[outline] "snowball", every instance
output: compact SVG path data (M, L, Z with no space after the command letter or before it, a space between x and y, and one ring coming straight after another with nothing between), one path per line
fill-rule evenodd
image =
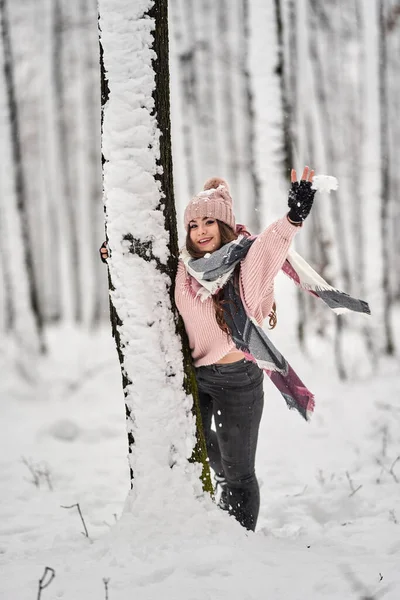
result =
M325 175L317 175L313 177L312 188L321 192L325 192L330 193L331 190L338 190L338 181L336 177Z

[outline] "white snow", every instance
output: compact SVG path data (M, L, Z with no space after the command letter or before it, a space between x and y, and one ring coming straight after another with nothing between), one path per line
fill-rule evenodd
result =
M332 176L319 174L314 176L312 182L312 189L322 192L330 193L333 190L337 190L339 186L338 179Z
M349 364L355 381L339 382L335 372L333 344L328 326L325 339L308 336L305 353L295 345L295 287L281 278L277 283L278 329L272 333L275 342L316 396L316 410L311 424L288 411L282 398L269 381L265 382L265 408L259 436L257 471L261 486L261 511L256 534L246 532L201 492L198 467L188 464L194 437L189 398L182 393L180 352L170 311L166 292L169 281L129 252L123 236L128 232L142 241L152 242L154 255L165 261L168 242L159 213L154 212L161 195L153 176L157 171L158 138L153 111L150 39L152 21L138 18L151 0L100 0L101 13L108 16L109 29L103 24L106 66L114 93L106 110L104 153L111 162L105 169L112 277L122 291L113 297L125 324L120 333L126 346L126 369L132 381L127 401L134 414L135 453L128 464L125 412L120 369L109 326L91 335L64 325L49 332L50 355L35 365L35 378L28 378L24 361L15 362L14 345L3 335L0 356L0 443L0 600L30 600L37 597L38 582L46 566L55 569L56 577L42 593L42 600L96 600L106 598L105 578L109 600L298 600L382 598L396 600L400 597L400 424L398 360L380 360L375 373L360 357L357 338L346 332L346 345L354 353ZM287 206L279 175L279 150L281 142L278 81L274 68L276 60L273 4L259 1L252 8L252 30L259 32L252 50L252 66L258 91L255 100L258 117L257 159L266 201L262 213L282 215ZM369 278L380 274L378 243L370 243ZM370 161L377 149L375 117L363 162ZM86 539L77 509L63 509L79 502L90 537ZM376 194L368 194L369 216L377 211ZM135 493L129 493L129 464L135 473ZM308 95L309 77L306 69L300 84ZM299 163L305 156L304 140L300 141ZM299 10L299 19L307 19L306 10ZM21 314L26 294L20 294ZM396 314L397 336L400 321Z
M7 390L1 386L0 535L1 600L30 600L36 597L38 583L46 565L56 570L55 580L42 593L42 598L88 600L105 597L103 578L108 578L109 600L171 598L178 600L272 598L276 600L357 598L386 590L385 600L398 600L400 587L400 518L399 499L400 461L389 471L400 451L400 379L396 362L386 362L379 376L354 383L338 383L334 373L333 358L323 343L313 340L308 361L297 351L283 327L279 335L279 346L316 395L316 416L309 425L288 409L270 382L265 382L266 401L259 442L257 470L261 485L262 502L257 533L246 533L234 520L215 507L209 499L187 495L175 468L164 482L154 478L154 470L137 474L147 492L138 498L127 497L129 486L125 416L118 361L108 327L90 339L85 334L67 328L54 330L50 338L51 356L41 366L43 388L33 391L9 371ZM38 467L48 466L53 492L43 476L39 488L35 487L22 457ZM77 509L61 509L79 502L90 538L86 539ZM153 417L153 436L164 437L160 427L162 417ZM285 310L280 302L280 318Z

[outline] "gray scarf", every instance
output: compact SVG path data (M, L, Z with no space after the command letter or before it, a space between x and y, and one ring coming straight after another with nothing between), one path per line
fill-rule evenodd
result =
M239 236L236 240L230 242L211 254L207 254L202 258L192 259L185 248L180 255L188 272L200 285L196 295L203 300L220 290L224 289L223 305L224 317L236 347L243 352L248 359L254 361L264 370L281 393L289 408L295 408L308 421L314 409L314 396L301 381L288 362L274 345L266 333L255 320L247 315L234 276L235 268L245 257L256 237ZM370 314L370 309L366 302L354 298L332 287L315 272L307 262L294 251L290 251L282 269L299 287L320 298L336 313L353 311Z

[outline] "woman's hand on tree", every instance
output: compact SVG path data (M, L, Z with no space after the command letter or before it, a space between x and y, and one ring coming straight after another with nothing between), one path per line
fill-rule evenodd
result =
M289 191L288 203L290 210L287 216L290 222L300 225L310 213L313 203L316 190L312 189L312 181L314 174L314 170L310 170L308 166L306 166L303 171L302 177L299 183L297 180L296 170L292 169L291 174L291 187Z
M99 250L101 261L106 264L107 264L107 260L109 256L108 252L107 243L108 242L104 241Z

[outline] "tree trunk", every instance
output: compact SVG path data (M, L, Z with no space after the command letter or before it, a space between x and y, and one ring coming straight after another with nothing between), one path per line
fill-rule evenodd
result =
M85 202L84 224L87 230L82 250L86 255L86 266L88 271L83 279L89 292L89 297L86 302L86 317L90 328L95 328L100 324L104 298L103 266L99 260L97 250L103 237L102 194L101 143L101 109L99 45L97 27L97 0L79 0L80 25L83 29L82 42L82 76L81 80L82 92L82 128L85 133L82 143L84 171L83 177L85 182L83 190Z
M391 165L390 170L391 190L390 194L391 198L395 199L399 192L400 186L400 174L397 165L397 158L400 145L400 120L398 117L400 114L400 83L398 75L400 71L400 3L396 2L391 8L387 21L388 49L388 61L389 75L388 80L390 83L388 92L391 138ZM393 212L391 220L391 238L393 246L392 255L392 267L393 285L392 290L394 302L400 303L400 273L397 267L400 263L400 237L398 233L400 226L400 202L393 202Z
M337 149L335 143L334 122L328 101L329 97L329 89L338 89L338 80L337 65L330 61L329 68L329 76L333 81L333 86L324 74L327 70L327 65L321 61L321 45L317 46L317 37L319 30L328 31L325 38L333 48L335 31L331 22L327 20L326 7L321 6L314 0L309 0L312 31L309 37L309 48L312 65L315 74L314 78L318 104L322 116L321 121L323 140L328 168L337 173L340 167ZM352 289L350 273L349 257L344 220L345 209L340 193L336 192L335 203L332 203L331 219L334 226L334 237L336 242L338 254L338 269L340 276L340 281L332 281L332 285L340 285L350 293ZM343 318L339 315L335 321L335 354L338 373L341 379L347 379L345 364L343 342Z
M1 331L3 331L7 334L12 332L15 327L15 311L14 300L12 292L11 276L10 272L11 266L10 262L7 258L7 250L4 243L6 235L3 216L4 215L0 214L0 265L2 293L1 298L1 304L0 308L2 312L1 323Z
M181 4L178 0L172 0L170 4L174 28L177 52L176 52L178 63L177 68L179 72L180 83L181 119L182 127L183 149L184 156L187 186L190 197L196 193L196 173L193 142L193 128L195 120L194 115L194 60L195 48L193 40L186 40L190 35L190 29L187 33L188 26L182 15L184 14ZM183 2L188 2L188 0L183 0Z
M135 474L151 469L153 478L166 478L166 468L185 467L187 454L187 440L193 427L180 377L184 377L185 393L194 395L193 412L197 422L196 439L191 460L202 464L201 478L204 490L212 491L195 383L188 345L184 344L184 374L178 363L182 357L176 329L183 331L182 321L176 327L173 291L178 258L178 245L173 186L170 129L167 0L142 3L142 8L115 0L112 10L103 0L99 2L100 9L103 134L103 168L107 231L110 249L109 272L111 321L121 367L126 410L132 487ZM143 91L143 82L135 81L133 74L139 79L144 71L150 77L150 48L156 55L151 64L154 78L148 98L149 82ZM111 120L118 118L119 122L125 122L125 136L121 141L121 130L114 138ZM120 90L124 86L129 88L130 104L118 102ZM125 43L127 39L136 40L127 60ZM135 176L127 181L127 171L133 172ZM122 52L125 59L115 59ZM114 25L107 29L109 18ZM150 35L153 24L155 28L152 39ZM142 137L137 141L138 130ZM164 496L170 489L163 489Z
M290 96L287 84L287 79L285 67L284 41L283 22L283 13L281 5L282 0L275 0L275 13L278 47L278 60L276 68L276 72L279 77L280 82L281 100L283 116L282 122L283 124L283 155L282 159L284 170L284 174L285 178L289 176L294 164L292 141L293 121L293 116ZM294 69L293 64L289 68Z
M379 84L380 106L380 129L381 151L381 228L383 260L382 277L383 299L384 308L383 317L384 321L385 351L388 355L393 355L395 351L394 341L392 327L392 296L390 284L390 255L391 251L390 244L389 222L390 204L390 158L389 135L388 102L387 46L386 15L384 0L379 0Z
M71 186L71 162L73 158L72 150L69 141L70 136L68 131L67 112L64 80L66 63L64 59L65 49L63 12L61 0L54 0L53 5L53 75L56 110L56 123L59 147L58 151L60 160L59 169L62 188L61 192L62 200L59 204L60 216L60 229L62 241L65 245L63 258L65 271L64 278L65 293L71 295L71 305L67 309L69 314L63 314L64 318L71 318L80 324L82 320L82 292L80 278L78 227L74 204L75 200Z
M243 106L242 116L244 129L243 144L242 184L239 198L243 196L247 198L247 203L250 210L246 222L252 233L259 233L262 227L261 218L261 185L257 170L255 151L255 145L256 141L255 134L256 128L254 104L254 99L250 69L250 27L249 23L250 19L250 8L248 0L241 0L239 4L239 19L240 31L239 35L242 43L240 47L241 52L240 57L240 66L241 70L240 75L242 80Z
M225 105L225 109L223 113L222 126L224 134L223 141L223 147L226 151L227 157L226 167L228 180L231 190L237 189L239 184L237 162L238 150L237 135L234 109L235 105L234 92L234 78L233 71L234 67L230 39L231 38L229 17L230 11L225 0L219 0L217 4L217 20L219 35L218 61L220 66L222 93Z
M10 123L11 142L14 174L15 193L21 233L21 239L23 246L23 255L25 266L25 275L27 279L29 294L29 301L34 323L36 341L40 352L45 352L46 348L43 335L43 319L40 308L37 284L33 263L33 255L34 249L31 242L29 227L26 188L23 169L23 162L20 137L19 119L18 108L15 89L13 69L13 56L6 0L0 0L1 37L3 46L3 62L8 112Z

